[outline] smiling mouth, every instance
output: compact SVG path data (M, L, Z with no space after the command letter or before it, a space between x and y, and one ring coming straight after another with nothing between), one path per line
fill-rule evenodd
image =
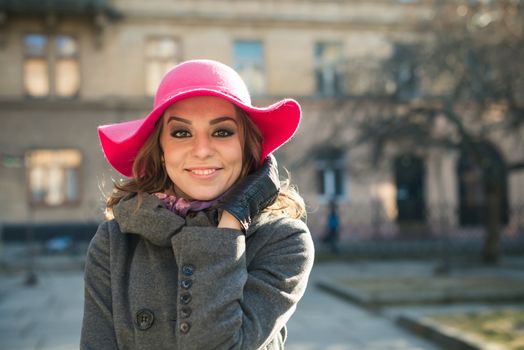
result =
M204 176L202 177L209 176L214 174L219 170L221 169L217 168L207 168L205 169L187 169L187 171L196 176Z

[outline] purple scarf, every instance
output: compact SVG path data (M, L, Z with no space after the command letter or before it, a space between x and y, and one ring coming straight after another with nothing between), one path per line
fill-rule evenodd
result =
M176 214L182 217L186 217L189 211L197 212L208 208L215 204L217 200L207 201L189 201L181 197L179 198L173 195L169 195L165 193L159 192L153 194L162 201L165 205L167 209Z

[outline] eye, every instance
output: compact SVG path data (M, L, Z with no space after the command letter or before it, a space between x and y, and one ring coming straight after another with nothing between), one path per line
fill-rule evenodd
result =
M175 138L183 138L190 137L191 135L189 131L184 129L175 129L170 132L170 135Z
M213 133L213 137L214 136L222 138L228 137L234 135L234 131L227 129L218 129Z

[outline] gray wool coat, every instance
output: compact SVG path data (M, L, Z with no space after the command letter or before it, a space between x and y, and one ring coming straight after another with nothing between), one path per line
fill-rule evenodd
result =
M314 248L308 228L302 221L283 217L276 217L265 214L258 217L245 234L238 230L217 228L217 209L210 209L185 219L167 210L161 201L152 195L146 195L137 211L137 196L123 200L113 208L115 219L101 224L89 246L85 271L85 302L80 349L182 349L186 350L237 349L283 349L286 335L286 323L293 313L305 290L313 262Z

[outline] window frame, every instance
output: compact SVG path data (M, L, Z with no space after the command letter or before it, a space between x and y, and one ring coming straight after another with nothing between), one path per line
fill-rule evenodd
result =
M325 97L339 97L347 94L346 78L346 72L344 68L344 45L342 41L319 40L314 42L313 52L314 56L313 58L314 62L314 82L315 90L314 92L316 96ZM331 87L333 91L327 91L325 85L325 79L320 79L320 77L325 75L327 64L321 61L322 56L318 55L319 50L322 47L334 46L338 46L339 54L336 60L328 66L335 72L333 82ZM321 83L323 87L321 90ZM326 67L322 66L326 65Z
M234 69L239 73L245 82L252 97L263 97L268 95L268 91L269 83L266 48L265 42L261 39L245 38L235 38L233 42L232 52ZM262 72L263 82L262 86L261 91L255 90L251 84L250 86L250 80L245 77L242 73L243 71L238 66L239 61L236 54L237 50L237 44L241 43L257 43L261 50L261 61L263 69Z
M348 174L346 168L346 155L341 152L329 157L318 157L315 162L315 170L317 178L317 193L321 201L327 203L334 200L339 202L348 200ZM337 185L337 171L340 175L340 189Z
M54 97L63 100L72 100L76 99L80 96L82 84L82 74L80 58L80 41L76 35L63 32L65 33L55 33L53 36L53 44L52 53L53 63L52 61L53 69L53 82L52 89ZM78 87L75 93L69 96L65 96L57 94L57 72L58 62L64 58L58 55L58 47L56 41L59 36L69 37L75 41L76 47L76 51L72 57L74 58L77 64L77 70L78 78L79 82Z
M22 74L23 90L24 94L27 98L34 99L46 99L50 97L52 93L52 89L51 76L52 74L49 60L50 52L50 37L48 34L35 32L27 32L22 35L22 43L23 57L21 73ZM26 84L26 78L28 73L26 71L26 64L29 59L33 59L37 57L43 61L46 67L46 72L47 94L40 96L34 95L30 93L30 90ZM45 37L46 43L44 50L44 54L41 56L33 56L28 53L26 41L29 36L38 36Z
M22 42L23 58L22 67L21 71L23 84L23 93L27 99L36 100L46 100L50 99L67 100L74 100L80 97L83 82L81 64L80 41L77 35L67 32L47 33L36 31L28 31L24 33L23 32L21 42ZM47 72L48 94L40 96L32 95L27 88L25 83L26 75L26 61L33 56L27 55L26 44L26 38L31 35L37 35L45 37L47 41L44 56L41 58L46 62ZM61 58L58 54L56 39L61 36L70 37L75 41L77 50L73 56L77 64L77 71L79 83L76 92L70 96L60 95L57 92L57 82L58 80L56 76L58 63Z
M151 60L152 61L153 57L148 54L147 50L147 46L150 41L155 40L163 40L168 39L172 40L175 45L176 51L172 61L174 61L173 66L181 62L183 57L182 48L182 42L180 37L171 35L159 35L155 34L153 35L146 35L144 38L144 57L144 63L143 67L144 71L143 75L144 79L143 87L145 96L151 98L155 97L156 89L160 81L157 82L153 88L153 91L148 91L148 71ZM158 62L158 57L156 57L154 61ZM168 71L166 70L161 76L160 78ZM167 60L166 60L161 63L166 64Z
M26 193L26 203L32 208L47 208L52 209L56 208L77 207L81 204L84 195L83 190L83 170L85 159L85 155L79 148L71 147L56 148L46 147L40 148L32 148L25 151L24 154ZM39 151L48 151L52 152L63 151L76 151L80 157L80 164L75 167L62 167L61 170L68 169L74 169L76 174L76 198L72 200L67 199L66 194L66 188L67 184L65 178L62 185L65 200L58 204L50 204L44 200L40 201L35 201L33 196L31 176L32 167L30 163L29 156L32 152L36 152Z

